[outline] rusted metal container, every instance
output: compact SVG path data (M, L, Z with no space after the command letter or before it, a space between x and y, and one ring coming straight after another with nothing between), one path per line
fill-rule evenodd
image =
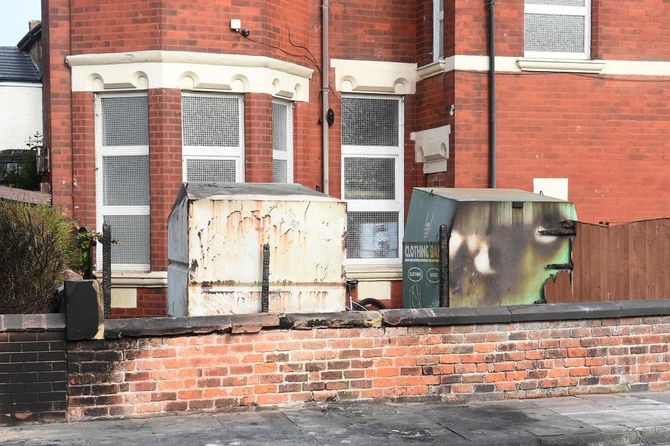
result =
M403 305L408 308L448 306L465 307L529 304L543 299L543 286L548 277L570 264L570 239L560 222L577 219L574 204L567 201L519 190L495 189L415 188L412 194L403 243ZM446 224L444 234L447 239L442 252L447 251L440 263L440 228Z
M343 269L346 229L346 203L296 184L186 184L182 187L169 218L168 227L168 311L171 316L191 316L254 313L260 312L263 305L263 289L267 290L265 304L269 312L314 312L343 311L345 304L345 291ZM264 250L266 280L264 285Z

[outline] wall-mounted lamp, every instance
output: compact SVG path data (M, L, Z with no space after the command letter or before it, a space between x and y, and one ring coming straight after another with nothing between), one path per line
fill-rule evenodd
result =
M230 24L230 28L231 30L240 34L245 38L249 37L251 31L247 28L242 29L241 20L239 19L231 19Z

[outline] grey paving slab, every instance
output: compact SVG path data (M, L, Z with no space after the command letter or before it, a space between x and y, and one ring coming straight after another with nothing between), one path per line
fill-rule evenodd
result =
M177 417L165 417L140 420L98 421L27 426L18 428L8 428L0 429L0 444L28 446L57 445L158 445L162 446L203 445L275 445L314 444L308 435L302 434L280 411L236 414Z
M568 418L594 426L619 424L624 426L627 421L631 419L632 415L626 411L614 410L602 410L604 411L592 412L571 413L566 415Z
M656 393L645 392L632 395L637 398L643 399L647 399L657 401L660 403L670 404L670 392Z
M640 399L631 394L596 394L592 395L581 395L577 397L569 397L572 398L577 398L581 400L589 401L603 404L615 409L623 407L638 401Z
M558 397L554 398L536 399L532 400L532 404L541 407L547 408L554 412L562 414L593 412L612 409L611 405L598 401L587 400L580 397Z
M358 445L381 445L386 446L422 444L464 446L513 445L543 446L556 445L642 446L670 444L670 393L652 394L641 394L593 396L448 404L430 403L414 404L332 403L301 408L234 413L119 420L112 420L0 427L0 444L8 446L73 446L96 445L188 446L305 445L313 446Z
M356 404L331 405L315 410L298 410L284 411L285 415L302 430L307 432L321 445L348 444L352 442L356 444L383 444L387 445L404 444L408 441L435 442L435 444L450 444L463 439L449 430L424 417L421 413L420 406L393 406L368 403L354 403Z
M598 433L597 429L581 422L566 418L546 408L538 406L526 401L507 401L492 403L480 403L468 405L457 411L444 411L438 408L427 415L441 424L453 426L454 431L471 441L483 443L488 439L496 438L497 440L512 442L516 441L535 442L540 442L542 437L566 434L572 435L588 433Z

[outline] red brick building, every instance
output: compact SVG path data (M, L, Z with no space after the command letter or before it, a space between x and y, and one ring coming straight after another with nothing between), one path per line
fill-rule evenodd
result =
M87 227L100 228L106 218L114 229L113 276L115 314L119 316L164 314L167 258L167 217L182 181L293 181L345 199L349 205L347 277L361 279L359 295L399 301L403 223L412 187L423 186L520 188L570 198L582 220L619 222L665 216L670 208L667 125L670 91L670 5L667 1L533 0L495 3L494 48L488 42L492 6L483 1L416 0L353 2L294 0L205 1L43 0L44 41L45 137L50 154L53 203ZM488 75L493 55L495 76Z

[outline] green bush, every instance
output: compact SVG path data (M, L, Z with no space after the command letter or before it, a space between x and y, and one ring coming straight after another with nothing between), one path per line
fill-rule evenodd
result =
M41 178L37 171L37 153L39 149L43 147L43 138L39 132L28 139L27 145L30 150L25 150L22 164L18 170L7 173L4 180L7 185L17 188L29 190L39 190L40 186Z
M74 236L74 221L62 217L58 209L43 205L33 205L0 201L0 271L0 314L19 313L47 313L57 310L57 299L55 292L64 280L66 267L76 266L78 253Z

